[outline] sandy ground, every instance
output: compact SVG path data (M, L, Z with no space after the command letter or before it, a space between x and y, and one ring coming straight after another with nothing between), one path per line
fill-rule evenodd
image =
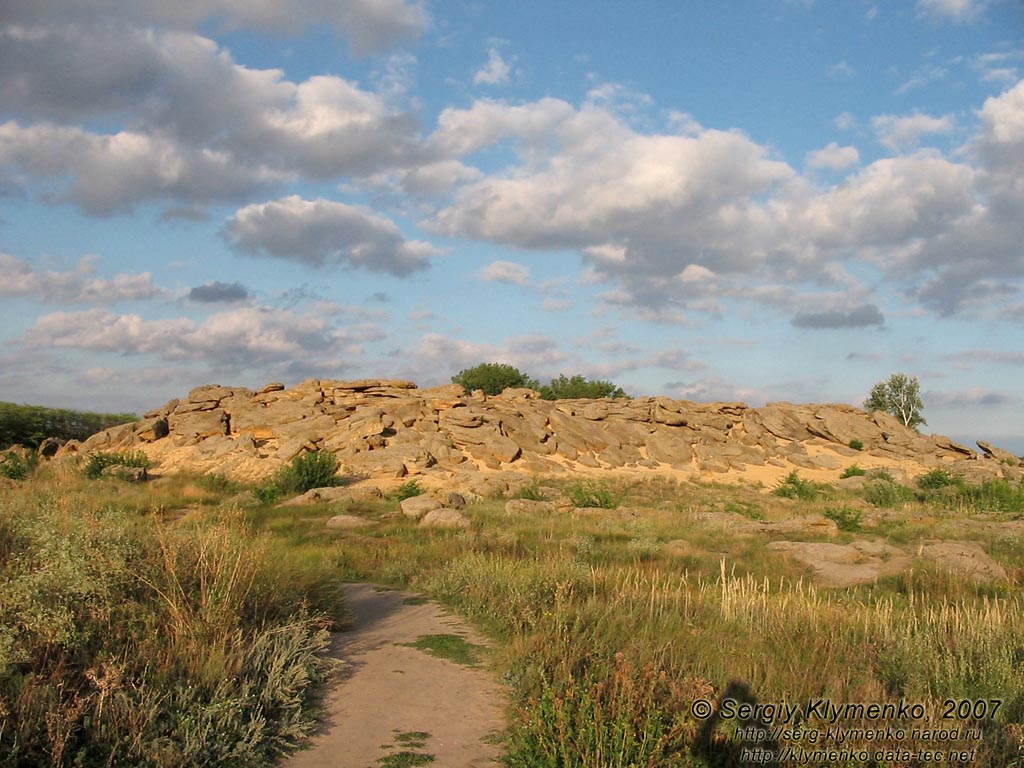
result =
M484 645L486 641L465 624L433 603L423 603L407 592L385 590L366 584L347 585L346 596L356 618L352 630L334 635L331 652L346 664L326 700L324 718L308 749L295 754L281 763L281 768L376 768L386 756L405 751L434 755L434 765L445 768L486 768L500 765L501 750L496 737L505 728L503 691L484 669L464 666L406 646L424 635L456 634L475 644ZM396 735L423 732L422 745L402 746Z

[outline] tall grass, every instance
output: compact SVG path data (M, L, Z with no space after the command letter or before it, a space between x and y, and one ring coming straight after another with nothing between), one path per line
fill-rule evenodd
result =
M192 527L172 527L153 517L128 513L71 487L36 486L0 500L0 766L264 766L310 731L312 692L328 671L319 653L325 648L329 623L342 619L337 589L298 589L268 564L267 541L251 536L232 514Z

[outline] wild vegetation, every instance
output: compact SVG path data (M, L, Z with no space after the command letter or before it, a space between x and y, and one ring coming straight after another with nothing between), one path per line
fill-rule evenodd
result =
M590 380L579 374L568 376L562 374L545 385L541 385L538 381L511 365L502 363L484 363L461 371L452 377L452 382L461 385L469 391L481 390L488 395L497 395L509 388L525 387L539 391L543 399L550 400L585 398L626 397L624 390L610 381L600 380Z
M0 765L96 765L102 764L163 765L184 756L194 764L262 765L298 739L309 725L308 686L325 674L317 655L326 625L341 620L337 580L369 580L412 589L441 600L491 634L497 650L481 661L502 675L510 690L509 765L518 767L725 766L741 765L743 748L773 745L742 730L766 724L756 718L727 720L722 702L921 702L923 718L898 720L908 731L900 740L851 740L847 747L975 750L967 766L1013 766L1024 743L1024 544L1013 526L1024 519L1024 486L1003 481L976 484L936 471L907 486L885 473L870 472L859 490L842 490L791 474L775 489L659 481L623 483L538 480L517 494L523 498L568 500L587 514L544 511L508 514L504 498L476 500L466 511L473 523L466 530L426 530L396 511L397 498L292 506L228 497L238 489L216 479L126 485L110 477L90 481L42 467L0 503L0 675ZM722 520L774 521L815 514L836 522L839 542L856 537L914 547L933 538L980 542L1008 573L1007 581L976 581L922 560L903 572L857 588L826 590L813 587L805 568L768 550L772 535L745 535ZM1001 701L995 714L973 710L956 722L977 732L934 742L909 730L941 725L944 701ZM823 733L828 723L809 715L800 720L805 735L773 744L813 749L806 733ZM341 510L372 523L356 531L326 528L324 521ZM454 652L445 636L422 639L435 652ZM714 715L703 721L693 714L695 701L709 701ZM184 505L193 511L175 523L162 511ZM842 720L843 729L872 726L871 720ZM868 765L908 765L906 761L880 759ZM820 542L821 534L809 529L803 539Z
M213 506L177 523L163 516L167 503L215 504L222 496L183 480L145 487L109 478L85 480L80 472L46 467L0 497L0 766L264 766L307 734L312 726L314 693L328 670L321 655L329 629L345 620L337 573L316 553L302 553L252 530L236 510Z
M0 451L16 444L36 449L45 438L52 437L64 440L74 439L83 440L95 433L112 426L136 421L138 417L134 413L106 414L0 402Z

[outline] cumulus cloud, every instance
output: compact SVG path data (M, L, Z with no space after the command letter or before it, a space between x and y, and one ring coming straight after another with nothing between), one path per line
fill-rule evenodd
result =
M858 163L861 159L858 150L852 146L839 146L836 142L832 142L824 148L807 153L807 165L812 168L825 168L836 171L840 171Z
M488 62L474 74L473 79L474 84L497 85L507 84L510 80L511 64L503 59L499 51L492 47L489 52Z
M799 328L810 329L830 329L861 328L884 325L884 317L875 304L867 304L845 310L839 309L822 312L797 314L792 320L792 325Z
M239 282L229 283L218 281L212 281L192 288L186 297L191 301L201 303L231 303L245 301L250 298L250 291Z
M413 40L425 31L431 19L422 3L405 0L337 0L327 3L316 0L210 0L179 2L166 2L162 0L59 0L43 3L33 0L8 0L5 4L5 18L9 21L36 21L58 16L73 22L88 21L98 16L187 28L211 21L230 28L253 28L273 34L295 34L315 25L329 25L345 36L356 55L379 53L399 44Z
M320 199L309 201L294 195L266 203L249 205L239 210L227 223L223 231L232 246L242 252L292 261L313 267L337 267L362 268L372 272L389 273L400 277L428 267L430 258L440 252L427 242L406 240L395 223L366 208Z
M440 130L447 144L475 149L508 134L521 140L522 165L503 174L463 186L451 206L439 212L437 221L442 231L531 248L624 248L630 264L672 275L693 261L704 260L712 268L745 269L771 237L768 218L755 199L794 174L786 164L770 159L766 150L739 133L707 130L696 136L640 135L607 109L587 106L576 112L562 102L547 100L523 107L508 107L490 101L463 112L447 111ZM539 131L554 149L539 153L532 144Z
M326 368L334 357L357 346L360 341L383 339L383 332L371 324L337 327L333 313L320 311L302 314L289 310L252 306L218 312L200 323L188 318L148 320L137 314L117 314L105 309L97 308L81 312L55 312L40 317L26 332L23 342L36 348L69 348L123 355L151 355L166 361L188 361L235 372L257 370L263 365L292 364L312 365L320 360Z
M909 116L881 115L872 118L872 125L880 142L892 151L897 152L916 147L924 136L930 134L947 134L953 131L956 126L954 118L951 114L940 117L917 113Z
M515 262L503 261L495 261L478 272L479 279L485 282L498 282L512 285L525 286L529 285L530 277L530 269L524 265Z
M957 22L965 22L972 21L979 16L987 4L987 0L918 0L915 7L919 14L942 20Z
M48 303L61 303L65 304L90 303L109 304L119 302L151 299L166 295L164 291L154 284L151 273L131 274L119 274L108 280L95 276L97 258L88 256L80 260L73 271L39 271L28 261L0 251L0 296L31 296Z
M0 108L19 119L5 124L0 142L0 175L6 167L56 181L57 190L43 190L52 200L77 202L89 213L105 214L130 208L134 199L169 198L191 204L244 197L270 185L284 183L300 173L316 179L367 173L395 165L423 164L415 116L390 107L386 98L335 75L318 75L301 82L288 81L280 69L252 69L239 64L213 41L187 30L139 28L122 23L82 23L0 28L0 67L7 75L0 83ZM59 122L104 118L127 123L124 129L109 135L55 124Z
M240 166L225 152L186 146L169 139L126 130L113 134L95 134L76 127L41 123L24 127L16 122L0 123L0 167L11 166L52 182L52 187L43 189L45 197L55 202L74 202L90 215L105 216L131 210L136 203L156 199L170 199L204 202L235 200L285 180L287 175L261 166L252 167Z

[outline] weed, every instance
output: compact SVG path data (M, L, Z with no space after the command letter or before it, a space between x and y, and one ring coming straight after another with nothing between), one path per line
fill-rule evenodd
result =
M917 483L918 487L925 491L933 491L962 483L961 479L955 476L947 470L940 468L935 468L918 478Z
M39 462L38 454L34 452L23 454L13 451L1 457L0 470L0 476L13 480L25 480L34 472Z
M862 512L848 507L830 507L823 512L824 516L834 521L839 529L843 531L852 532L861 530Z
M404 747L415 749L423 749L426 745L427 739L429 739L431 734L427 732L421 731L399 732L397 730L393 740Z
M881 474L877 476L872 472L872 480L866 484L860 492L862 497L868 502L875 506L880 507L892 508L900 506L914 500L914 495L911 489L897 483L886 473L890 479L885 479Z
M344 481L337 474L339 463L336 454L324 451L313 451L296 455L289 464L280 468L271 479L253 489L254 496L262 503L271 503L284 496L299 494L318 488L337 486Z
M779 497L812 501L819 499L827 486L800 477L797 470L793 470L773 488L772 494Z
M241 485L220 474L200 475L195 481L196 486L206 491L218 494L232 494L240 492L243 489Z
M856 464L852 464L844 469L844 470L840 476L843 479L858 476L865 476L869 473L867 471Z
M439 658L445 659L468 666L476 666L481 648L469 642L462 636L451 634L433 634L420 636L416 641L407 645Z
M411 480L401 485L398 489L396 495L397 499L401 501L421 495L425 492L416 480Z
M516 498L525 500L536 501L544 501L545 499L544 495L537 480L534 480L533 482L521 488L517 493Z
M112 466L120 466L147 469L153 465L146 454L140 451L134 452L128 451L126 452L100 452L90 455L84 470L85 476L90 479L97 479L101 477L105 469Z
M405 750L388 755L386 755L375 762L384 768L416 768L427 765L435 761L435 756L430 754Z
M599 484L577 483L569 490L569 497L575 507L580 508L591 508L614 509L620 505L621 498Z

